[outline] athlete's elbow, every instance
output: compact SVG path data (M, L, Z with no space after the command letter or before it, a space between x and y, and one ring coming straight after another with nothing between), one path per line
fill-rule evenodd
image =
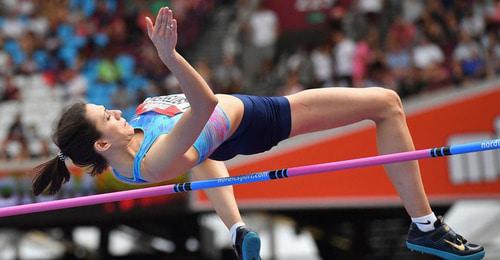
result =
M219 101L217 97L218 96L212 95L211 95L209 99L209 104L213 111L213 108L214 110L217 105Z
M213 95L207 99L206 102L203 103L203 105L199 107L201 113L207 113L211 115L218 103L218 100L216 96L214 95Z

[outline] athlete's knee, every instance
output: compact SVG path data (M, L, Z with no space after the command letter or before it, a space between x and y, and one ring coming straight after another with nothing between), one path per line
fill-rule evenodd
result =
M377 114L373 121L378 121L383 120L389 118L400 117L404 117L404 111L401 99L399 95L394 91L389 89L378 87L372 88L372 90L375 93L374 96L375 103L377 103L376 108L377 106Z
M403 111L403 107L401 99L399 95L393 90L388 89L384 89L385 91L385 97L387 104L387 105L391 111L392 112L397 114L401 114Z

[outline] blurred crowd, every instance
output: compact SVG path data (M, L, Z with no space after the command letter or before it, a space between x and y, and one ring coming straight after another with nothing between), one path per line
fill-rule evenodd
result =
M154 48L145 34L145 16L153 17L161 6L168 5L172 8L179 25L178 50L188 57L204 44L219 44L223 50L214 57L209 55L190 61L217 93L231 93L242 92L250 94L285 95L309 88L345 86L350 87L381 86L395 90L403 97L443 87L459 86L465 83L495 77L500 70L500 38L500 0L435 0L351 0L321 1L332 4L318 16L320 26L315 26L315 33L306 37L295 37L296 41L282 40L287 32L280 30L280 18L265 1L251 0L177 0L162 1L102 0L0 0L0 103L23 102L24 94L32 86L20 86L21 78L38 77L47 89L61 90L61 100L85 99L90 102L121 110L126 118L132 117L136 105L147 97L180 92L178 82L161 63ZM46 156L51 152L48 137L42 137L35 127L23 124L22 114L17 114L0 143L0 159L16 159L21 160ZM231 11L231 32L218 42L200 42L204 35L214 23L212 18L223 8Z
M499 38L500 18L500 0L462 1L441 0L436 1L414 0L397 1L385 0L338 0L326 15L322 40L311 43L306 38L296 44L286 53L276 53L270 62L254 63L258 69L255 74L244 71L244 75L252 75L253 85L267 84L266 89L272 89L274 93L282 95L313 87L357 87L380 86L396 90L403 98L418 93L444 87L459 86L475 81L495 77L500 70L500 42ZM257 32L265 28L276 28L275 23L279 23L277 17L265 20L266 24L252 24L252 18L259 19L266 13L271 17L272 11L258 8L250 19L251 31ZM272 34L268 34L269 46L286 46L275 36L280 32L276 31ZM254 46L259 46L257 35L253 35Z

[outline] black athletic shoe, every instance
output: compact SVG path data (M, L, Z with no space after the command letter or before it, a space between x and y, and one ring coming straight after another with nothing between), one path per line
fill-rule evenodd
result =
M483 259L485 252L482 246L469 243L463 237L456 233L447 225L443 221L443 217L438 217L438 220L434 223L435 230L424 232L420 231L415 223L412 223L410 227L406 244L410 250L434 255L446 259L461 259L470 260Z
M259 235L256 232L249 229L244 226L237 228L236 240L236 244L233 246L235 250L238 260L261 260L259 253L260 253L260 246L261 244Z

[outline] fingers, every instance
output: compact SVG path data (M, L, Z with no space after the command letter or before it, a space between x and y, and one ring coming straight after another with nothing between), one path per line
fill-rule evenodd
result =
M160 18L158 24L155 25L156 32L164 32L166 28L166 22L165 11L165 7L164 7L160 9L158 16Z
M173 13L172 10L167 7L166 10L166 24L170 26L172 22Z
M177 23L176 19L172 19L171 26L170 28L172 32L176 32L177 30Z
M156 34L160 32L167 32L167 30L177 31L177 24L175 19L173 19L173 14L172 10L167 7L162 7L159 11L155 21L154 25L149 17L146 17L147 28L149 37L152 38L154 34Z
M146 17L147 33L150 39L152 38L152 34L154 27L153 29L153 24L150 18L148 17Z
M160 23L161 23L161 19L162 13L163 8L161 8L158 13L156 17L156 18L154 26L154 31L155 33L158 32Z
M164 12L165 16L165 29L170 30L168 31L173 31L173 21L176 19L173 19L173 14L172 10L167 7L166 8Z

